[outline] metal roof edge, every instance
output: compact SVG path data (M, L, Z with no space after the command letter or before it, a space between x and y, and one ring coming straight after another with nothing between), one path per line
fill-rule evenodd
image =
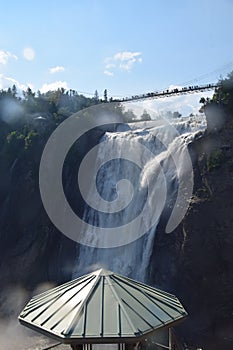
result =
M64 339L66 338L61 335L57 335L54 333L48 331L44 328L40 326L34 325L33 323L29 322L28 322L24 320L19 317L18 316L19 323L25 326L26 326L34 331L38 332L38 331L44 335L48 337L58 341L63 342L63 338Z
M19 316L18 318L20 323L28 327L34 331L38 331L44 335L52 339L59 341L64 344L87 344L92 343L101 344L122 343L128 343L142 340L145 338L145 334L149 336L158 331L162 329L167 329L175 326L182 322L185 318L189 317L188 316L187 312L186 315L182 317L177 318L171 323L164 324L159 327L153 329L149 332L143 332L139 334L130 335L121 337L122 336L116 337L111 336L107 337L81 337L74 336L76 337L70 337L63 335L57 335L48 331L45 329L26 321Z

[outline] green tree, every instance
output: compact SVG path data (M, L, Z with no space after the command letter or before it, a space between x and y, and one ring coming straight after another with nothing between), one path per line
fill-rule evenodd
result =
M25 150L27 150L33 147L34 142L35 144L35 140L38 136L38 133L32 129L32 130L29 131L26 136L24 140L25 144L24 145Z
M174 111L176 112L173 112L173 118L180 118L182 116L181 113L178 112L178 111Z
M220 86L215 89L215 92L213 96L212 101L218 103L222 103L231 114L233 114L233 71L230 73L229 73L226 79L222 79L220 82Z
M36 104L35 94L29 86L26 91L23 91L24 100L23 101L23 106L27 112L28 113L35 113L37 109Z
M123 114L123 118L124 122L128 123L131 122L135 121L137 118L138 117L134 114L133 110L130 109L126 111Z
M142 115L141 115L140 119L144 121L148 121L151 120L151 117L149 113L145 110L144 110Z
M107 93L107 89L105 89L104 92L104 102L107 102L108 100Z
M95 90L94 97L95 104L97 104L99 101L99 95L97 90Z
M211 104L220 105L224 106L225 110L232 115L233 115L233 71L226 76L228 77L224 79L220 79L218 87L215 90L213 97L211 99L209 98L205 99L203 96L200 100L200 102L203 106L201 107L201 111L205 110L206 107Z
M13 131L8 134L6 139L7 143L7 152L8 156L13 158L14 159L16 155L18 155L23 149L25 145L25 137L20 131L16 130L14 131Z
M15 83L12 87L12 95L15 99L17 94L17 89Z

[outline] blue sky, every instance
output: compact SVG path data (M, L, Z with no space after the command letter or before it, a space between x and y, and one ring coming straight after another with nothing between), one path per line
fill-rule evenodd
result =
M109 96L124 96L164 89L172 85L186 85L189 80L193 84L217 81L221 73L224 77L228 71L233 70L233 0L178 0L174 1L162 0L116 0L65 0L43 0L35 2L23 0L21 1L6 1L1 3L0 24L0 88L5 88L15 83L19 87L24 88L29 85L36 91L39 89L43 91L61 86L93 94L96 88L100 95L107 89Z

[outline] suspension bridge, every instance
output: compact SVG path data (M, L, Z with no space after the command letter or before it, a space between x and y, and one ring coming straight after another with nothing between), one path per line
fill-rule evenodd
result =
M168 97L172 96L188 94L202 92L212 90L220 86L220 84L218 83L213 83L211 84L199 85L177 88L151 92L144 94L136 95L128 97L126 97L118 99L110 99L110 102L129 102L142 100L149 99L156 99Z

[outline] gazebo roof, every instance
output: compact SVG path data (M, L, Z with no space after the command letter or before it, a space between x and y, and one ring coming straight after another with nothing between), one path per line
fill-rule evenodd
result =
M138 282L128 278L103 269L101 269L52 289L32 298L21 313L18 319L22 324L54 338L58 339L64 343L107 343L128 341L142 337L146 334L162 327L170 326L187 315L186 311L176 297L163 291Z

